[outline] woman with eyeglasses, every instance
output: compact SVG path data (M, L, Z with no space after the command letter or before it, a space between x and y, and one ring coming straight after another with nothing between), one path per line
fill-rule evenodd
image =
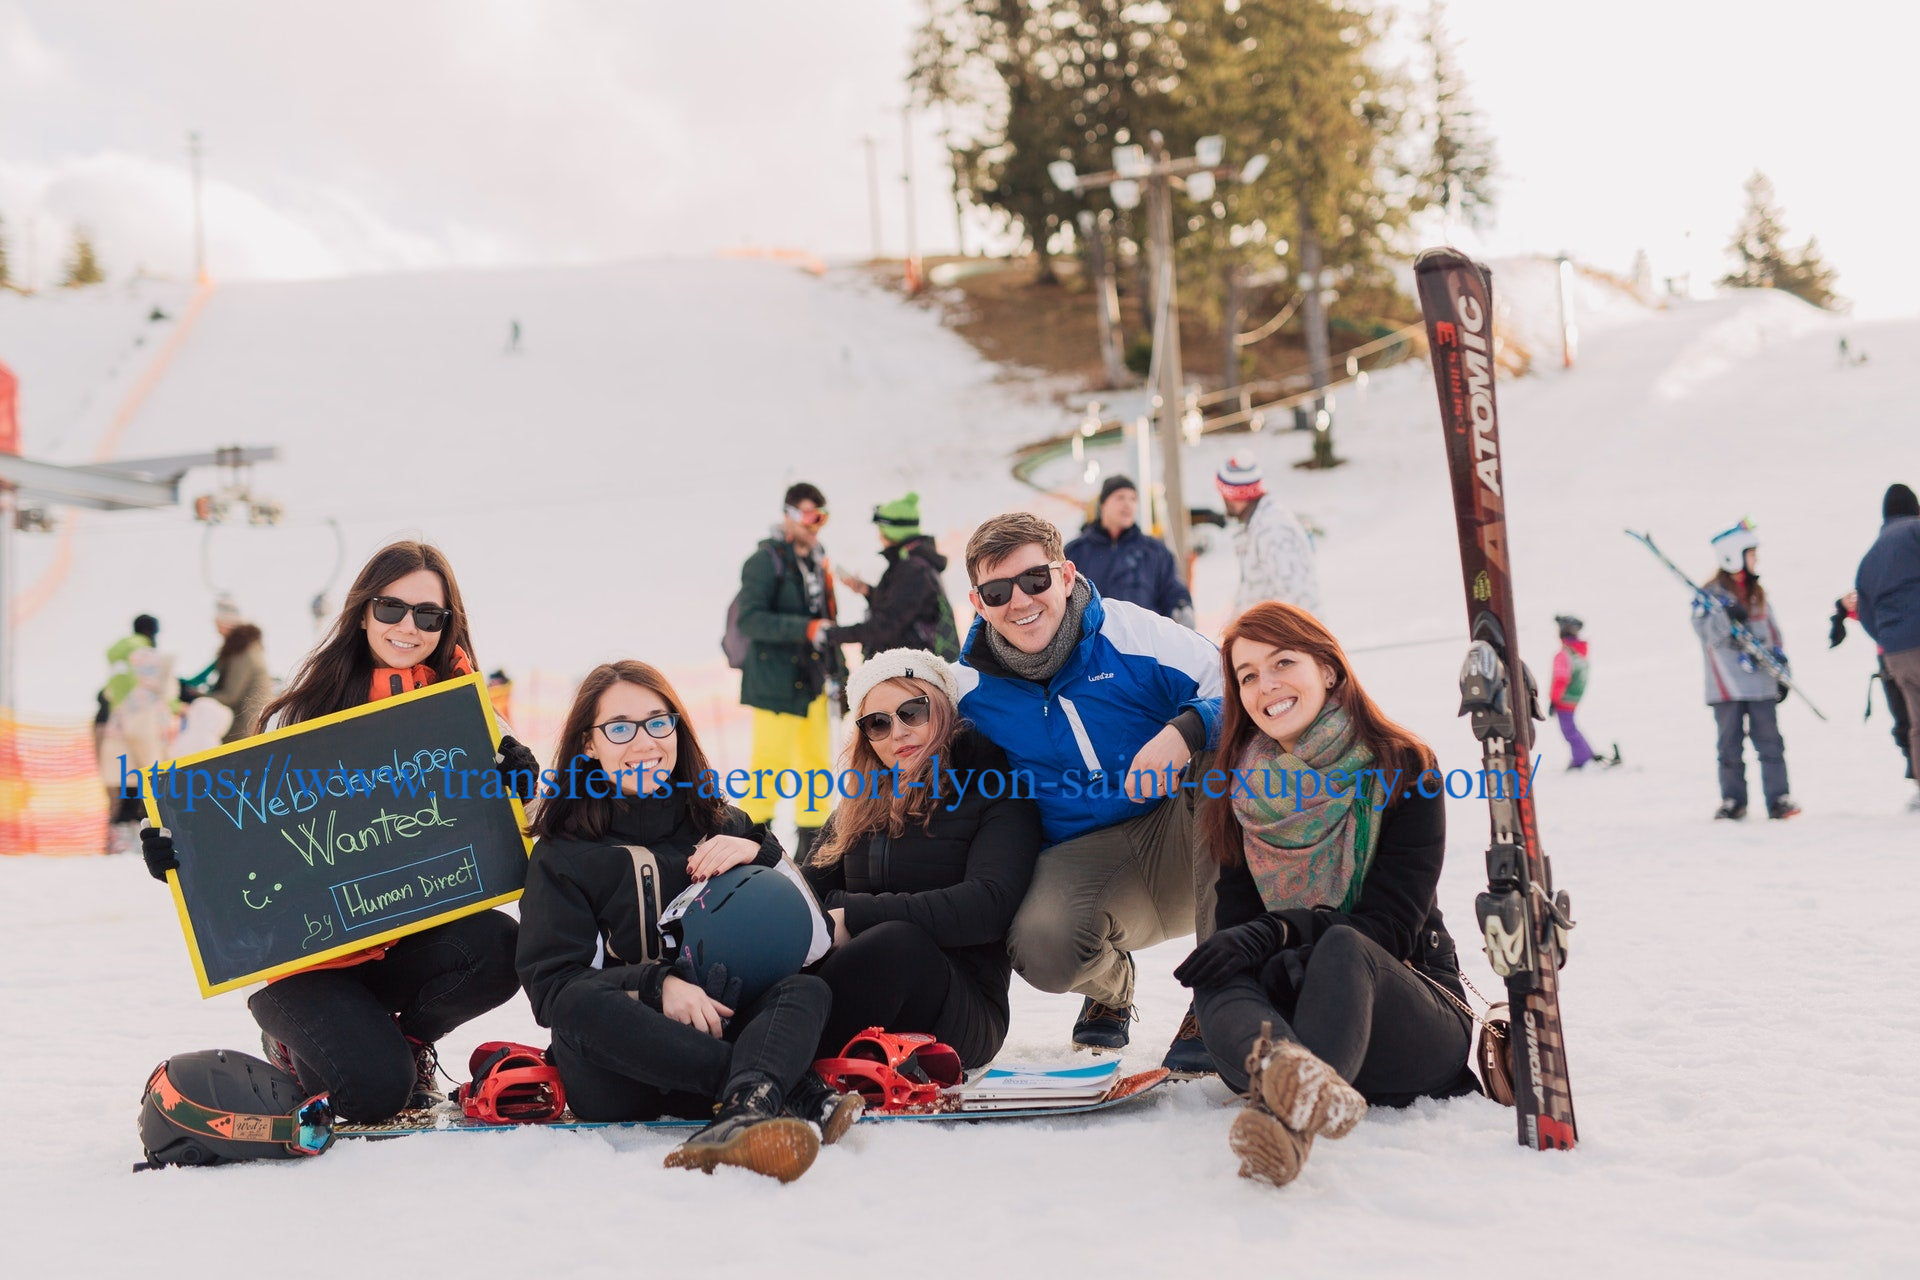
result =
M1042 837L1031 781L1012 774L1006 755L958 716L958 680L951 665L924 649L893 649L863 663L849 678L850 704L858 717L842 775L842 798L804 869L834 924L836 946L814 969L833 991L833 1005L820 1046L823 1056L836 1056L850 1038L869 1027L930 1033L954 1048L968 1069L990 1063L1008 1034L1011 964L1005 938L1032 876Z
M691 884L749 863L773 867L785 856L776 838L721 795L681 700L657 668L630 659L594 668L576 693L559 740L573 784L541 800L530 827L537 839L523 897L517 964L537 1021L554 1032L551 1054L575 1116L588 1120L631 1121L674 1115L714 1119L667 1158L668 1166L704 1169L727 1163L788 1181L806 1171L823 1140L835 1142L859 1116L859 1099L832 1092L810 1068L831 997L821 979L799 973L781 980L750 1003L736 1008L721 964L709 965L704 985L689 964L668 964L657 925L660 911Z
M510 1000L518 986L514 966L516 921L495 909L470 915L273 981L252 995L247 1005L261 1028L266 1056L313 1093L328 1092L338 1117L368 1124L446 1100L436 1084L436 1042L455 1028ZM384 547L359 571L327 636L247 732L291 726L474 671L463 601L451 567L440 549L407 540ZM511 737L503 737L496 763L505 787L528 799L538 771L533 754ZM179 865L169 832L148 827L141 832L148 869L159 880Z

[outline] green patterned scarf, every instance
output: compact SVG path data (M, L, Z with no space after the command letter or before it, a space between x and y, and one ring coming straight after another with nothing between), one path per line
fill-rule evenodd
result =
M1268 911L1336 905L1342 912L1353 909L1374 855L1378 832L1370 797L1379 784L1371 774L1340 795L1327 795L1326 775L1340 771L1350 776L1371 766L1374 757L1343 709L1330 700L1290 753L1264 733L1255 733L1236 766L1251 776L1248 786L1234 789L1232 805L1242 830L1245 859ZM1318 793L1301 799L1300 790L1316 790L1310 779L1303 789L1294 778L1298 770L1310 770L1322 775Z

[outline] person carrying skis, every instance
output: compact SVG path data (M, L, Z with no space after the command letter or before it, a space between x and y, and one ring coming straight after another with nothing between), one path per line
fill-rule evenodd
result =
M1913 763L1920 758L1920 732L1911 727L1920 704L1920 500L1907 485L1891 484L1883 499L1883 523L1880 534L1859 565L1855 586L1858 620L1882 649L1884 668L1891 683L1897 687L1909 717L1909 777L1915 773ZM1920 813L1920 792L1910 798L1908 809Z
M1383 714L1357 680L1337 640L1304 609L1267 602L1236 618L1224 636L1220 666L1234 692L1223 700L1219 762L1252 781L1207 798L1200 823L1220 869L1215 931L1174 970L1175 979L1194 990L1199 1026L1224 1082L1248 1096L1228 1135L1244 1177L1282 1186L1297 1176L1316 1136L1344 1137L1372 1105L1402 1106L1420 1097L1448 1097L1478 1091L1468 1061L1471 1028L1456 953L1436 898L1445 850L1445 809L1431 748ZM1309 769L1327 781L1306 795L1297 780ZM1361 779L1341 790L1340 777Z
M749 642L742 667L741 702L752 710L751 770L798 770L802 776L831 766L830 695L836 698L847 669L838 648L828 641L837 614L833 572L819 540L829 514L823 492L804 481L790 486L784 494L782 523L742 564L736 627ZM797 803L797 854L803 856L828 816L830 800L815 801L811 792ZM741 805L756 823L772 820L778 803L771 790L757 791Z
M894 1032L926 1032L953 1048L967 1069L989 1064L1008 1034L1011 966L1006 937L1031 880L1042 837L1036 802L1021 798L1005 753L958 717L958 677L948 663L924 649L894 649L873 658L853 672L848 690L857 725L842 766L873 782L861 795L844 797L803 870L833 922L836 946L814 970L833 990L832 1012L820 1045L820 1057L837 1057L851 1038L872 1025ZM944 777L973 780L965 792ZM994 787L981 781L996 773L1002 781Z
M1228 460L1215 475L1229 518L1240 523L1233 535L1240 574L1233 605L1236 616L1262 601L1277 600L1317 613L1320 609L1314 544L1298 518L1268 493L1258 461L1238 455Z
M1589 744L1575 723L1575 713L1583 695L1588 673L1588 643L1580 635L1584 625L1579 618L1569 615L1559 615L1554 618L1562 644L1553 662L1550 704L1560 729L1570 748L1571 760L1568 769L1579 770L1596 758Z
M970 538L965 557L977 618L964 645L959 674L960 713L1006 753L1013 768L1032 776L1046 844L1008 937L1014 965L1029 984L1047 992L1077 992L1085 997L1071 1035L1078 1048L1118 1050L1129 1044L1135 982L1133 950L1186 934L1211 932L1213 864L1203 856L1194 819L1198 791L1181 785L1181 772L1200 768L1216 737L1221 689L1217 649L1201 634L1126 601L1107 601L1064 557L1060 530L1039 516L1017 511L986 520ZM1200 1074L1213 1069L1190 1008L1163 1063L1171 1070Z
M581 784L540 800L529 829L536 839L521 905L517 966L537 1021L554 1032L550 1054L576 1118L632 1122L670 1114L713 1119L667 1157L667 1166L706 1170L725 1163L789 1181L812 1164L821 1140L836 1141L860 1114L858 1097L833 1093L811 1068L832 998L824 980L804 973L784 977L741 1007L722 963L709 964L703 981L686 956L668 963L656 922L659 911L690 885L743 865L776 866L784 855L777 838L705 784L710 766L678 695L656 667L630 660L596 666L577 690L559 739L562 753L587 764Z
M1783 741L1777 724L1777 704L1785 698L1787 690L1732 641L1732 624L1739 623L1785 667L1781 634L1757 572L1758 538L1753 525L1745 519L1710 540L1718 559L1718 572L1701 588L1714 603L1710 609L1697 598L1692 607L1692 625L1702 645L1706 701L1713 710L1718 731L1718 766L1722 802L1714 817L1729 820L1744 819L1749 806L1743 752L1745 740L1750 737L1760 762L1762 784L1769 819L1788 819L1802 812L1789 793Z
M902 498L875 507L873 515L887 566L878 582L871 585L842 570L837 580L867 600L867 617L859 623L832 627L827 635L828 646L858 643L864 660L895 647L925 648L950 661L959 658L959 639L941 575L949 562L938 550L932 537L922 532L918 492L910 492Z
M1195 621L1191 594L1182 580L1172 553L1161 540L1146 533L1137 526L1139 498L1134 482L1125 475L1113 475L1102 484L1094 517L1065 548L1065 555L1107 600L1125 600L1142 606L1191 628Z
M445 1100L436 1083L437 1041L457 1027L508 1001L519 990L513 962L517 926L511 914L489 909L275 979L251 995L247 1006L261 1029L265 1056L312 1093L329 1092L336 1116L355 1122L378 1123L404 1110L433 1106ZM308 655L287 687L262 711L261 729L292 726L474 671L465 607L451 566L439 548L403 540L379 550L358 573L326 638ZM501 738L496 764L504 788L529 799L539 769L531 751L510 736ZM148 871L159 881L181 865L169 830L145 826L140 833Z

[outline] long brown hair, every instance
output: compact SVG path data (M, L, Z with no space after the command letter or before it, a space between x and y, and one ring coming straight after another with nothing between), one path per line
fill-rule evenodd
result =
M216 662L226 662L262 640L262 631L258 626L248 623L241 623L232 627L224 637L216 657Z
M1223 685L1221 740L1215 767L1236 770L1248 744L1261 731L1242 706L1233 665L1233 645L1241 639L1306 654L1336 677L1326 701L1343 708L1374 758L1374 767L1410 779L1435 766L1434 752L1414 734L1385 716L1357 680L1338 641L1311 613L1290 604L1266 601L1247 610L1229 626L1220 645ZM1210 852L1216 861L1227 866L1239 865L1244 857L1242 834L1229 796L1206 799L1202 822ZM1405 797L1388 797L1389 808Z
M462 650L477 669L478 664L467 629L467 617L458 584L447 558L437 547L417 541L401 541L389 545L373 555L356 577L326 638L309 654L285 689L262 710L260 725L277 722L284 727L365 703L376 666L362 626L370 601L399 579L419 570L430 570L440 578L451 614L427 663L440 681L454 674L455 651Z
M941 688L917 678L895 677L883 682L928 697L931 729L928 744L911 767L901 771L903 784L897 793L891 785L891 774L857 724L843 757L843 769L859 771L865 781L857 797L843 798L831 817L825 840L815 845L808 858L810 865L830 866L840 861L853 845L884 829L892 839L904 834L910 822L925 828L930 821L939 799L935 785L905 786L948 750L962 725L956 709ZM889 782L883 789L877 781L884 774Z
M556 766L563 780L569 777L567 766L573 758L587 755L600 696L617 683L631 684L657 694L676 717L676 761L670 776L676 785L685 782L690 816L701 838L715 834L727 826L729 805L717 786L704 787L712 795L702 795L702 779L709 769L708 759L700 746L684 704L664 674L651 665L633 660L624 660L598 665L579 686L559 737ZM538 837L594 841L604 839L614 817L614 798L595 798L575 789L580 775L574 773L572 786L563 786L558 794L540 799L528 827L529 834Z
M1759 608L1764 610L1766 599L1765 589L1755 576L1731 573L1721 568L1706 585L1711 589L1718 589L1750 608Z

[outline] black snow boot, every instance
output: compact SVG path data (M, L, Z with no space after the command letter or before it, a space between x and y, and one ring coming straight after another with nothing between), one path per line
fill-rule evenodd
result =
M865 1101L858 1093L838 1093L827 1085L815 1071L807 1069L786 1096L786 1106L789 1113L817 1127L824 1145L835 1144L864 1114Z
M714 1121L666 1155L665 1167L695 1169L711 1174L717 1166L732 1165L789 1183L804 1174L818 1155L820 1141L811 1124L785 1114L779 1085L763 1077L753 1077L750 1082L739 1084L728 1093Z

